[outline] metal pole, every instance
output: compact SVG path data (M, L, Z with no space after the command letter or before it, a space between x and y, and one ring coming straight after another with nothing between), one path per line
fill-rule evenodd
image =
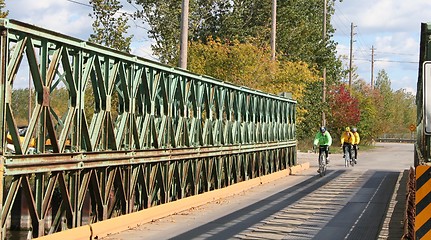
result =
M4 175L3 171L4 167L4 160L5 162L4 154L6 146L5 140L6 136L5 130L6 128L6 115L5 111L6 107L6 95L7 76L6 74L7 70L8 54L8 33L7 29L2 29L0 32L0 58L1 60L0 69L0 128L1 126L0 133L0 168L0 212L4 212L4 195ZM6 223L0 220L0 240L6 239Z
M372 46L371 62L371 89L374 89L374 78L373 74L374 70L374 46Z
M272 3L272 20L271 37L271 58L274 62L275 61L276 43L276 14L277 4L277 0L273 0Z
M185 69L187 69L187 55L188 35L188 24L189 4L189 0L183 0L182 5L181 27L180 50L179 63L179 67Z
M351 23L351 27L350 44L350 52L349 69L349 88L351 87L352 81L352 59L353 55L352 53L353 43L353 27L354 29L353 23Z
M323 25L322 38L325 43L326 35L326 26L327 8L327 0L324 0ZM323 89L322 102L325 103L326 101L326 66L324 66L323 71ZM325 113L326 112L322 111L322 125L325 126L326 126L326 118Z

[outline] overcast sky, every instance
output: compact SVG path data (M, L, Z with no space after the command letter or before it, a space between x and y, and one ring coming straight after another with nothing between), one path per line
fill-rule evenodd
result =
M349 56L351 23L354 23L353 64L358 67L358 71L359 77L364 79L369 83L371 79L371 49L373 45L375 49L374 59L375 61L374 68L374 80L377 75L378 71L384 69L388 74L392 84L392 89L397 90L403 88L411 92L416 92L416 87L418 71L420 32L420 26L421 22L431 22L431 14L426 10L431 9L431 1L427 0L416 0L412 1L398 0L344 0L342 3L336 2L336 12L331 22L337 30L335 36L335 40L339 43L338 48L338 54Z
M336 12L332 19L332 23L336 29L335 39L338 43L338 54L349 56L351 23L354 23L353 64L358 67L359 78L365 79L369 84L371 77L371 49L374 45L375 51L374 78L378 73L382 68L387 72L391 80L393 89L397 90L402 88L415 93L417 78L420 26L420 22L431 22L431 14L424 9L431 9L431 0L416 0L412 1L398 0L343 0L343 2L336 2ZM86 0L6 0L6 8L10 11L9 18L21 21L82 39L87 40L92 30L91 24L94 20L88 15L93 11ZM150 48L151 40L146 35L148 27L141 23L131 21L130 33L134 34L134 41L132 45L132 52L137 55L152 58ZM124 6L123 11L133 12L134 7L125 0L121 0Z

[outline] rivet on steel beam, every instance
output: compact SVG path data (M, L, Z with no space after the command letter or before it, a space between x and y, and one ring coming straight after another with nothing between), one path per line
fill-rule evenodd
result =
M83 163L82 161L78 163L77 166L79 168L83 168L84 166L84 161Z

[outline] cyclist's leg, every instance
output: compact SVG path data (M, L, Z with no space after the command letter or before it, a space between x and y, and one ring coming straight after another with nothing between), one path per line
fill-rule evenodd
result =
M358 148L356 143L354 146L353 144L354 150L354 159L356 165L357 162L357 156Z
M344 143L343 147L343 151L344 155L349 154L349 152L350 148L348 143Z
M349 154L350 156L349 157L350 161L353 161L353 156L354 158L353 153L354 155L353 151L354 149L353 148L353 144L349 144Z
M349 165L348 164L349 155L348 155L349 153L348 152L349 150L348 145L349 144L345 143L343 145L343 158L345 162L345 166Z
M343 143L343 159L345 157L346 153L346 148L345 150L346 144L347 143Z
M320 173L320 158L322 154L322 149L319 145L318 147L319 149L319 153L317 161L318 161L318 168L317 172Z
M326 164L329 164L329 146L327 145L325 145L325 150Z

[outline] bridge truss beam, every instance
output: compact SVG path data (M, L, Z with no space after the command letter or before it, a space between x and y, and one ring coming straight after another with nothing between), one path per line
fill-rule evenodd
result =
M1 59L0 78L0 149L2 160L1 218L2 238L5 238L10 215L14 208L27 208L34 237L40 236L134 212L153 206L228 186L243 181L285 169L296 164L296 138L295 134L296 104L293 100L234 85L209 77L196 74L53 32L13 20L1 19L0 55ZM19 117L19 104L24 105L24 100L15 98L22 87L20 80L23 75L28 83L27 95L32 96L33 106L28 102L26 110L32 113L26 121ZM65 107L60 108L58 102L62 102Z

